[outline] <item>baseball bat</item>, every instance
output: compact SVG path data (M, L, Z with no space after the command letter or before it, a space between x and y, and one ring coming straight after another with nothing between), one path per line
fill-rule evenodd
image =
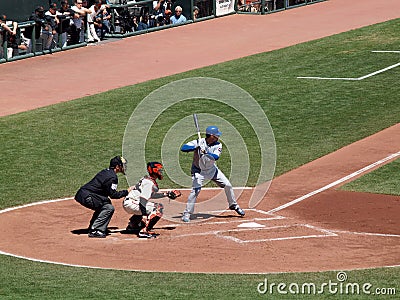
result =
M193 114L194 123L197 131L199 141L201 138L200 130L199 126L197 114Z

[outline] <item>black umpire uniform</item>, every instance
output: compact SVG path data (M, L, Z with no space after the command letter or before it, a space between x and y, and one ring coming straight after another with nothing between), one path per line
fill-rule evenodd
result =
M79 189L75 196L76 201L85 207L95 211L94 212L89 227L88 237L97 237L101 238L106 236L107 227L114 213L114 207L112 204L110 199L118 199L128 195L128 190L117 191L118 181L117 173L121 172L125 174L126 164L126 160L119 156L117 156L111 159L109 168L101 171L89 182ZM118 170L115 169L119 166Z

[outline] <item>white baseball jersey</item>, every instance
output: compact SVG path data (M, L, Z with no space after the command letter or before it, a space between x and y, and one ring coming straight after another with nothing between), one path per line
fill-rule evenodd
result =
M201 138L199 141L195 140L188 142L181 147L181 151L186 152L194 152L192 166L191 170L192 174L192 190L189 196L184 214L193 214L196 200L205 179L209 179L215 182L219 187L224 188L229 207L237 204L232 186L229 180L216 165L216 160L218 160L222 151L222 144L217 141L212 144L207 145L205 138ZM203 154L198 147L205 150Z
M184 152L189 152L194 151L192 165L192 173L200 173L204 176L211 178L214 176L218 169L216 165L216 160L218 160L221 154L222 150L222 144L218 141L208 146L204 137L199 140L194 140L189 142L182 146L181 150ZM199 147L204 148L206 152L205 154L201 153L199 149L195 149Z
M158 193L159 189L157 184L155 180L148 176L145 176L135 185L135 189L131 190L131 191L127 196L123 202L123 207L125 211L131 214L138 215L143 214L140 208L140 204L146 208L146 215L150 214L153 210L155 206L155 203L149 201L149 199L153 199L165 197L164 193Z

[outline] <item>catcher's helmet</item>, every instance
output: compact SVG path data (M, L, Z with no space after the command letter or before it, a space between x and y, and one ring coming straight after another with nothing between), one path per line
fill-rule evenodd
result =
M208 126L206 129L206 134L209 135L213 135L218 137L222 134L219 130L217 126Z
M148 162L147 165L147 170L150 176L155 177L161 180L163 177L163 166L161 163L157 162Z
M115 169L116 166L118 166L122 167L122 172L124 175L127 169L127 161L124 157L120 156L116 156L110 160L110 163L109 168L111 169Z

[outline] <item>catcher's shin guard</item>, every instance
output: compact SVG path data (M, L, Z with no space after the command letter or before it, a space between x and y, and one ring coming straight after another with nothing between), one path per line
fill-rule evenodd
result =
M155 206L155 208L152 213L148 216L147 224L146 225L146 229L147 231L151 231L155 225L161 218L163 215L163 206L161 203L157 203Z

